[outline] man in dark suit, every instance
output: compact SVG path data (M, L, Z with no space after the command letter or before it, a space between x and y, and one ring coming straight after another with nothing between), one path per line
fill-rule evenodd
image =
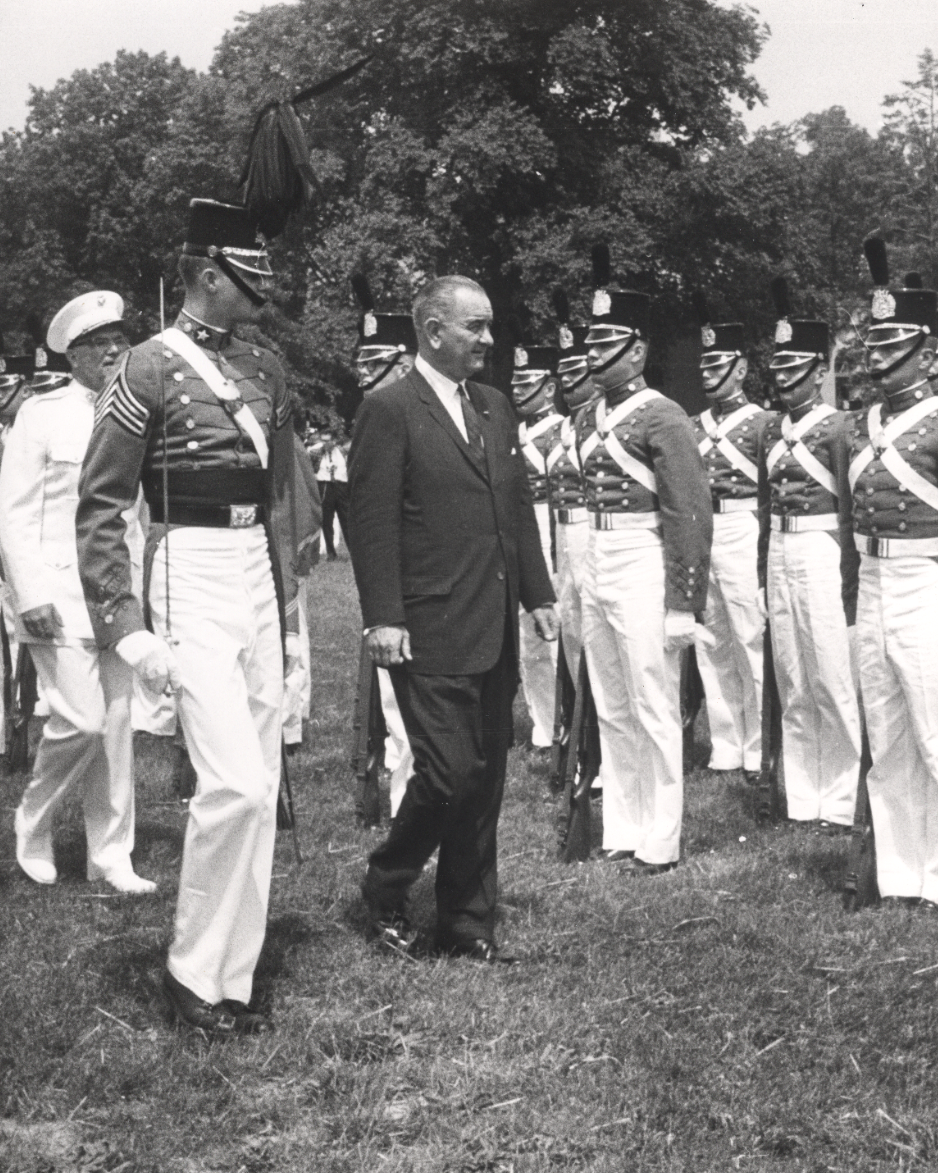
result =
M482 370L491 342L492 307L482 287L464 277L452 276L433 280L418 293L412 309L420 350L411 374L365 399L356 421L350 461L350 545L368 644L376 664L389 667L415 760L414 772L386 842L371 855L363 889L375 937L394 948L409 949L413 942L404 911L407 891L438 847L436 947L445 953L497 961L494 931L497 880L496 835L511 728L511 707L517 685L518 605L533 613L541 637L555 640L558 630L553 590L543 555L512 411L506 397L486 385L467 381Z

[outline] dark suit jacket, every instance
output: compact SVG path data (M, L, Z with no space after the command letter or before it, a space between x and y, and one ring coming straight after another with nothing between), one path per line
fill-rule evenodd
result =
M349 544L366 628L404 623L410 634L414 673L458 675L482 673L495 664L504 641L506 608L517 648L518 603L530 611L555 599L542 551L513 413L506 398L490 386L468 383L469 394L480 416L486 456L484 466L477 461L433 389L416 370L397 383L366 398L357 414L350 456Z

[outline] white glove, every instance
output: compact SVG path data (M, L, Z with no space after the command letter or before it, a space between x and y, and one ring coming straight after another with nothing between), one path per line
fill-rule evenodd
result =
M285 680L301 669L301 637L298 633L287 632L285 637L284 660L284 676Z
M767 590L763 588L757 591L756 601L759 612L761 616L764 620L768 620L769 616L767 601Z
M667 610L664 619L664 643L665 651L676 651L694 644L696 623L694 614L690 612Z
M138 630L127 635L116 644L114 649L118 656L136 672L144 686L152 693L159 695L169 690L175 692L181 687L181 678L178 664L168 644L151 632L144 630Z

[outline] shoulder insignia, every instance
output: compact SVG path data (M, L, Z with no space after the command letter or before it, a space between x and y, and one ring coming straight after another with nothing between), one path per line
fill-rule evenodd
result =
M150 416L149 410L140 402L127 385L125 376L126 370L126 358L118 373L97 401L95 413L95 428L106 417L111 417L125 430L141 439L145 435Z

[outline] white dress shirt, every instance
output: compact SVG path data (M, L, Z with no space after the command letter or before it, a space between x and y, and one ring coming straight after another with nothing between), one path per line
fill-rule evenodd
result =
M415 368L427 381L452 419L463 438L468 444L468 438L462 406L461 385L453 381L432 367L422 356L418 355L415 362Z
M344 454L337 445L332 450L321 457L316 474L316 480L324 482L331 481L343 483L347 482L347 463Z

